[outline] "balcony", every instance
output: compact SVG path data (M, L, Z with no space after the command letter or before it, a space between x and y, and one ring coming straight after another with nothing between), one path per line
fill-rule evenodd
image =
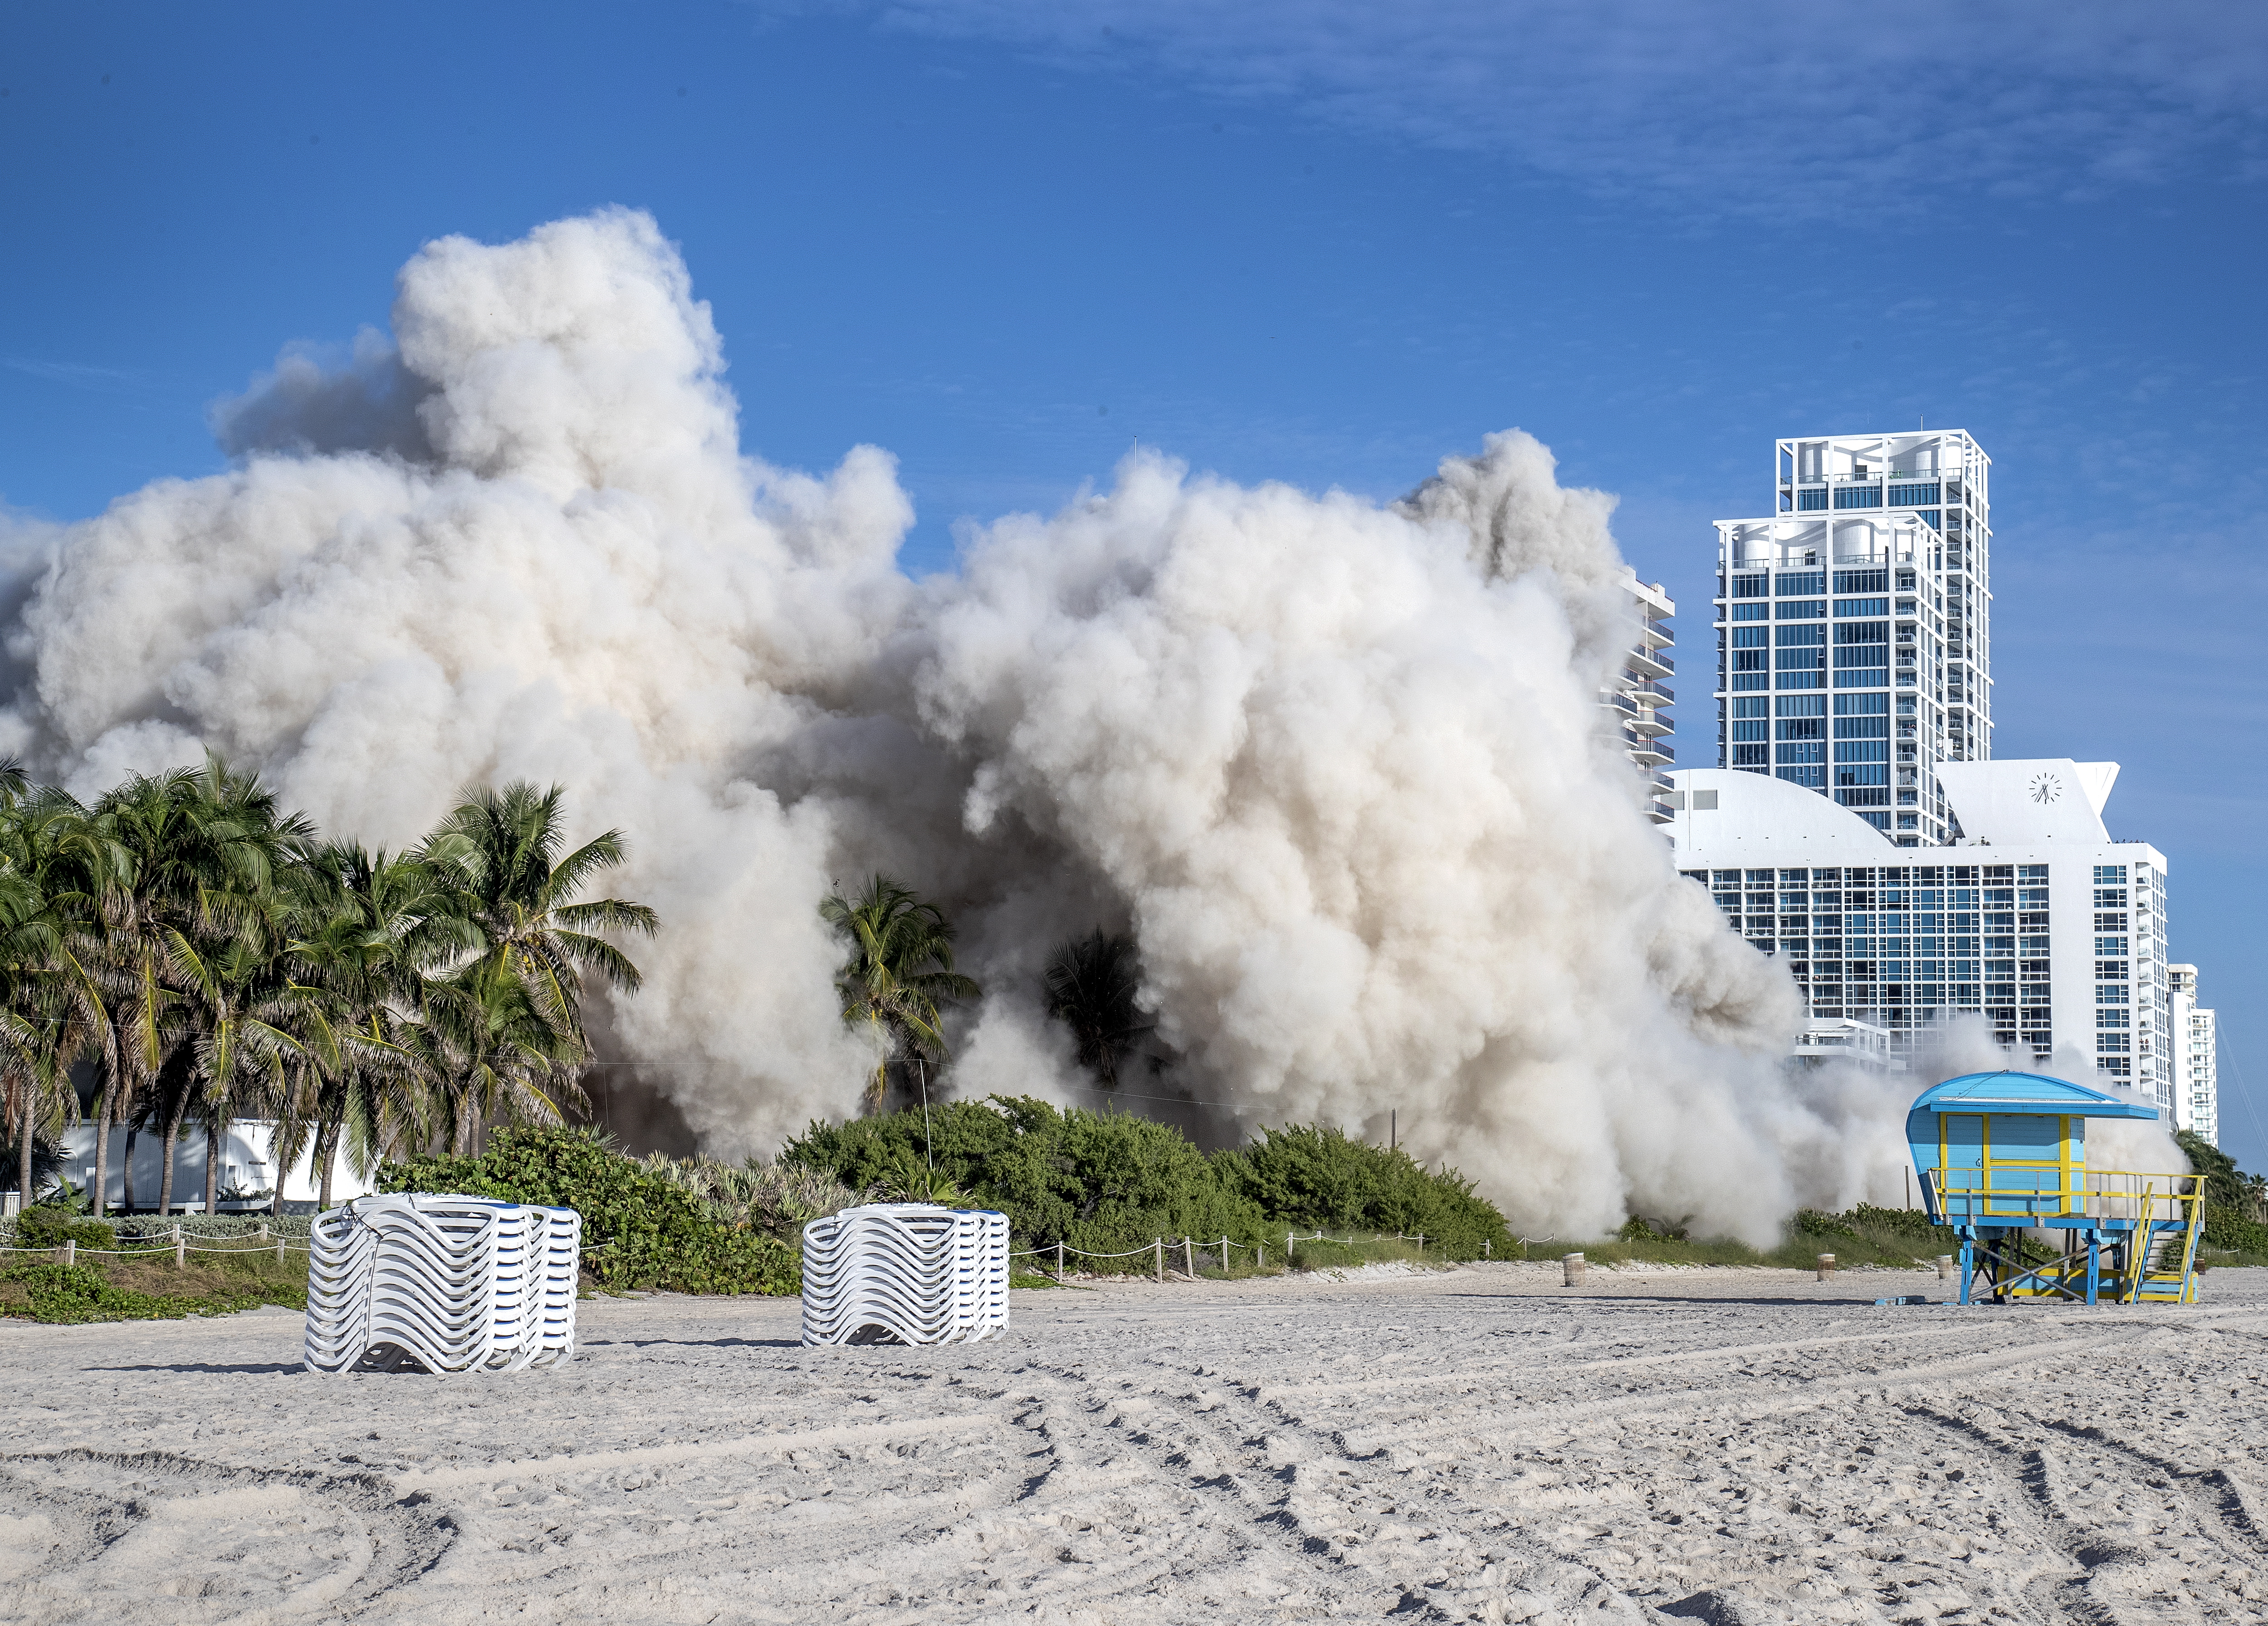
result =
M1634 718L1640 713L1641 709L1636 701L1621 693L1614 691L1601 691L1600 701L1602 706L1614 710L1628 718Z
M1632 678L1631 693L1642 700L1650 702L1656 706L1666 706L1675 704L1674 691L1660 684L1651 679L1636 677L1631 674L1624 675Z
M1631 730L1624 730L1624 735L1632 759L1642 766L1655 767L1665 765L1675 761L1674 748L1662 740L1648 737Z
M1649 713L1641 713L1625 722L1626 730L1638 733L1651 738L1673 733L1675 726L1669 720Z
M1674 661L1669 657L1642 644L1632 647L1627 654L1632 670L1640 678L1665 678L1673 676L1675 671Z

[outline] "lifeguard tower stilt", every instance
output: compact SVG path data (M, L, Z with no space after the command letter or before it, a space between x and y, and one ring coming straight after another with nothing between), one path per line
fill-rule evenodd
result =
M2156 1108L2063 1080L2025 1072L1966 1075L1933 1086L1916 1099L1907 1119L1909 1141L1931 1220L1952 1227L1960 1241L1961 1304L1973 1304L1979 1279L1995 1304L2020 1297L2075 1301L2195 1303L2195 1256L2203 1216L2202 1177L2088 1169L2084 1131L2088 1118L2157 1119ZM2060 1235L2062 1249L2043 1263L2025 1262L2027 1231Z

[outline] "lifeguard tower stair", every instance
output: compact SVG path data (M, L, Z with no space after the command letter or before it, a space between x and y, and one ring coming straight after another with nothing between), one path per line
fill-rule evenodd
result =
M2085 1152L2088 1119L2157 1119L2158 1110L2139 1101L2046 1075L2010 1070L1963 1075L1933 1085L1915 1099L1906 1123L1910 1144L1931 1219L1953 1229L1960 1241L1960 1304L1969 1305L1982 1290L1996 1304L2029 1297L2085 1302L2196 1302L2195 1257L2203 1216L2201 1176L2089 1168Z

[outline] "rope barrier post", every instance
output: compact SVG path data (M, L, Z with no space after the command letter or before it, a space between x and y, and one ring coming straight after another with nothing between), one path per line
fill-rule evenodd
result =
M1185 1273L1192 1282L1197 1278L1194 1262L1194 1253L1193 1239L1185 1233L1183 1240L1184 1263Z
M1294 1245L1294 1232L1287 1229L1285 1242L1286 1269L1293 1268L1295 1265Z
M177 1270L186 1269L187 1245L185 1234L181 1225L176 1223L172 1228L175 1267Z
M1264 1254L1264 1245L1255 1244L1256 1270L1264 1270L1265 1262Z
M1484 1238L1484 1256L1485 1260L1491 1257L1490 1239Z
M1165 1269L1163 1262L1163 1251L1162 1238L1154 1240L1153 1245L1155 1251L1155 1280L1160 1284L1163 1284L1165 1280Z
M1059 1239L1056 1248L1057 1267L1056 1274L1058 1285L1062 1284L1065 1277L1064 1244Z
M1422 1260L1425 1238L1423 1233L1418 1233L1416 1239Z
M276 1244L276 1258L279 1267L285 1265L285 1240L279 1235Z
M67 1268L75 1265L76 1238L67 1238L62 1242L57 1253L58 1262Z
M1225 1234L1220 1242L1223 1275L1226 1276L1230 1271L1229 1254L1230 1244Z
M264 1221L260 1223L256 1235L264 1241L269 1235L268 1223Z

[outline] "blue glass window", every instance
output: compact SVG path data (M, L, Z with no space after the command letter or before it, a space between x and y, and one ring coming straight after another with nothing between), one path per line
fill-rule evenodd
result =
M1835 714L1839 718L1883 717L1884 728L1861 728L1837 726L1837 735L1850 737L1874 737L1880 734L1886 737L1888 696L1880 693L1836 696Z
M1778 759L1783 763L1821 764L1824 762L1825 742L1816 739L1807 741L1798 740L1791 743L1783 731L1782 741L1778 748ZM1802 722L1792 723L1782 722L1779 727L1784 731L1791 728L1812 726Z
M1733 596L1736 598L1763 597L1767 595L1768 576L1763 573L1735 575L1733 579Z
M1856 763L1888 763L1888 740L1848 740L1838 737L1836 744L1835 759L1837 764ZM1887 782L1872 780L1850 780L1839 782L1860 783Z
M1731 606L1730 619L1735 622L1764 620L1768 618L1771 608L1770 604L1765 602L1737 603Z
M1733 748L1734 766L1765 766L1768 761L1768 747L1764 744L1737 744Z
M1731 737L1735 742L1755 742L1767 740L1770 724L1764 720L1735 721L1731 726Z
M1837 599L1835 602L1835 614L1838 617L1887 617L1891 612L1888 597Z
M1891 484L1889 488L1888 501L1892 506L1912 506L1938 504L1941 499L1941 489L1937 482Z
M1825 510L1829 507L1828 491L1823 487L1810 487L1798 490L1796 506L1799 511Z
M1824 619L1826 615L1826 601L1822 599L1782 601L1777 606L1776 612L1779 619L1787 620L1809 618Z
M1888 783L1888 769L1885 765L1846 765L1837 763L1835 783L1839 787L1886 787ZM1887 795L1868 804L1888 806Z
M1884 570L1855 570L1834 572L1833 589L1836 595L1854 594L1887 594L1889 590L1888 572ZM1901 590L1910 590L1910 584L1904 584Z
M1824 789L1825 767L1818 765L1784 765L1776 768L1776 776L1784 780L1814 790Z
M1882 491L1879 486L1868 484L1840 487L1833 491L1833 507L1837 510L1879 508L1882 506Z
M1759 626L1736 626L1731 629L1731 643L1735 649L1749 648L1761 648L1770 642L1768 628Z
M1823 718L1826 714L1826 696L1779 697L1774 703L1776 714L1782 718Z
M1742 719L1762 718L1769 715L1770 701L1764 698L1737 698L1733 701L1733 716Z
M1821 595L1825 590L1825 573L1818 571L1778 573L1775 583L1775 592L1781 596Z

